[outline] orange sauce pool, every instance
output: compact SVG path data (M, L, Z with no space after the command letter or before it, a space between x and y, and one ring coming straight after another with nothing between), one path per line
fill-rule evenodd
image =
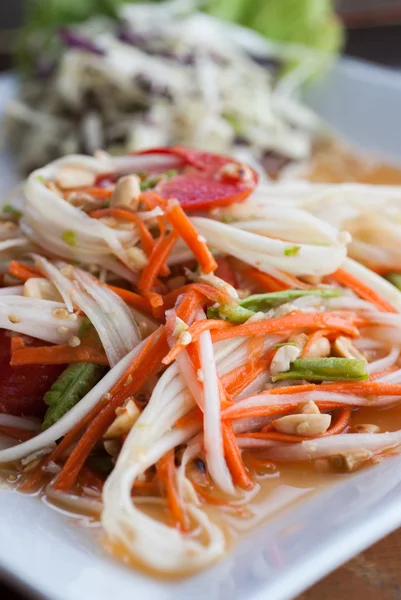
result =
M311 181L322 183L334 183L355 182L379 185L401 185L401 168L380 162L372 161L365 158L360 158L347 149L330 141L322 143L317 147L306 177Z

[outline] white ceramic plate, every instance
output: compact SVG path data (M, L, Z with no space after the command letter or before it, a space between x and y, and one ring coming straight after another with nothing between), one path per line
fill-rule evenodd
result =
M249 534L221 563L201 574L181 582L166 582L156 581L129 570L107 558L89 533L79 525L79 521L51 510L40 499L23 496L7 489L0 489L0 568L4 576L32 592L53 600L131 600L135 597L145 600L273 600L284 600L292 598L355 554L401 525L401 457L394 457L362 473L339 478L337 483L313 496L300 492L300 499L292 508L277 514L256 533ZM336 66L329 77L309 90L307 96L311 104L336 128L366 150L384 154L394 159L401 159L401 123L398 112L401 95L401 76L393 72L350 61L343 61ZM15 176L11 159L4 151L1 156L0 173L2 190L9 187ZM14 83L8 76L0 79L0 100L3 104L12 92Z

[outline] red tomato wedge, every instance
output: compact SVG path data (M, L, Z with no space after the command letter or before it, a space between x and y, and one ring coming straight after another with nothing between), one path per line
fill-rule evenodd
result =
M65 368L65 365L24 366L16 367L10 367L11 345L11 339L5 330L0 330L0 413L5 413L20 416L43 416L46 410L46 406L43 400L44 395ZM38 344L43 345L43 341L31 340L29 343L33 345Z
M236 288L238 287L238 281L235 270L231 266L229 260L223 257L215 258L218 266L214 274L219 277L225 281L229 284Z
M177 157L182 160L182 166L186 171L158 183L153 191L165 199L176 198L186 211L197 210L207 210L217 206L224 206L245 200L253 191L258 181L257 173L249 167L240 163L229 157L194 150L177 146L169 148L157 148L137 153L139 155L158 155L163 154Z

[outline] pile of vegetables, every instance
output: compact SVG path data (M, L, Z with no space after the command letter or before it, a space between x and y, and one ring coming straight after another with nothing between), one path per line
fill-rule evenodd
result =
M236 156L254 165L261 172L275 178L286 165L307 160L320 133L319 119L297 100L297 92L304 81L321 68L338 48L340 29L327 2L276 2L194 2L190 0L175 0L143 4L106 0L96 3L85 1L47 0L29 3L26 28L22 31L19 58L21 82L18 96L8 106L5 125L9 141L24 172L29 172L58 157L73 153L92 153L101 146L116 155L139 150L152 145L183 145ZM224 17L255 28L271 39L260 37L212 16L221 13ZM310 42L313 48L298 44Z
M115 158L101 151L94 157L74 155L60 159L29 175L20 209L11 204L3 215L1 258L7 266L0 292L1 353L0 464L11 467L21 493L42 490L48 499L102 522L107 547L119 556L165 574L187 573L206 567L223 556L228 546L227 530L242 528L270 513L269 499L259 502L260 475L277 474L271 479L279 492L286 463L317 472L350 472L373 464L401 448L401 434L395 418L390 431L383 431L382 414L401 402L401 292L376 273L347 257L350 236L292 202L275 202L282 192L281 184L259 185L254 168L228 157L175 146ZM9 262L10 242L18 249L18 257ZM370 421L361 420L367 407Z

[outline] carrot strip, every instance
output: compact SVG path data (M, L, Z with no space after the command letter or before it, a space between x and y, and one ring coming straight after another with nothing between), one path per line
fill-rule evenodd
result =
M178 234L173 231L167 237L159 239L155 246L149 259L149 262L143 270L139 280L138 286L141 291L151 292L158 276L166 260L178 238Z
M92 421L100 411L106 401L102 400L93 407L90 412L70 430L63 438L57 446L29 475L29 476L19 488L19 490L25 493L31 492L39 487L44 475L44 467L51 462L55 462L59 460L68 449L74 444L81 433Z
M86 429L83 435L67 460L55 483L55 489L67 491L72 487L88 455L96 443L104 434L115 418L115 410L121 406L126 399L139 391L147 380L160 369L162 358L165 354L167 346L163 328L158 328L148 339L143 349L133 361L130 367L124 375L111 390L111 399L95 416ZM131 375L132 381L127 385L127 378Z
M132 494L134 496L156 496L160 495L160 489L157 481L140 481L136 480L133 487Z
M235 369L222 377L222 383L226 388L228 393L234 397L238 395L259 376L269 368L272 359L276 351L274 348L270 350L254 364L250 362L243 366Z
M34 277L36 278L38 277L43 278L42 273L33 267L29 267L15 260L11 260L9 267L9 273L14 276L24 281Z
M329 277L341 285L349 288L362 298L367 301L375 305L379 310L387 312L396 313L397 311L389 302L377 293L377 292L353 275L342 269L338 269L335 273L331 274Z
M179 428L183 428L188 425L197 424L202 424L203 418L203 414L199 407L197 406L192 409L185 415L177 420L175 426Z
M204 296L199 292L191 288L184 296L181 301L176 311L176 316L186 322L189 326L196 316L196 314L199 309L204 303Z
M331 330L327 329L322 329L314 332L310 335L308 340L303 348L301 352L301 357L307 357L310 350L312 346L316 341L322 337L332 333Z
M170 200L167 204L166 212L168 219L176 232L184 241L193 253L199 263L201 270L205 273L209 273L217 269L217 264L207 245L205 240L201 238L190 220L178 202L174 200Z
M221 290L218 290L210 285L197 283L192 283L178 288L167 294L163 298L163 302L166 310L174 307L179 296L183 295L191 290L195 290L201 293L206 298L212 302L224 303L228 303L232 302L231 297L225 292Z
M111 285L107 285L107 287L119 296L125 303L134 308L149 315L152 315L152 309L150 304L148 300L135 292Z
M53 346L33 347L27 347L23 346L15 347L17 342L13 342L10 364L12 366L18 366L32 364L42 365L59 364L67 364L77 362L87 362L100 365L108 366L109 363L106 355L102 349L83 344L74 348L68 344L61 344Z
M224 452L226 461L234 482L239 487L245 489L252 489L253 485L252 481L249 476L242 458L231 423L223 423L222 428Z
M197 338L205 331L213 329L222 329L233 328L228 322L220 320L214 319L205 320L196 321L188 330L192 338L192 341L196 341ZM164 358L162 362L167 365L174 361L178 355L184 347L186 346L178 342L168 353Z
M146 300L148 300L150 304L152 307L152 313L155 318L159 318L160 317L160 313L158 309L160 309L163 305L163 299L161 295L161 294L155 292L149 291L143 291L144 296Z
M95 187L90 187L81 189L82 192L91 196L95 196L99 199L105 200L109 199L113 195L114 189L115 188L105 188L99 187L93 186ZM67 196L71 193L69 192L63 196Z
M167 504L174 521L177 528L183 531L188 531L189 525L187 516L181 503L177 488L176 479L175 454L173 449L171 449L160 459L157 465L157 474L164 489L167 499Z
M391 373L397 370L398 370L399 367L395 365L394 366L389 368L385 370L380 372L372 373L369 376L369 381L374 381Z
M263 335L306 328L316 329L323 328L328 328L340 331L352 337L359 337L358 329L353 325L351 321L344 318L339 317L337 312L326 312L324 313L300 313L290 314L282 317L238 325L234 325L226 328L216 328L220 331L213 332L212 337L214 342L240 336L259 335Z
M89 216L97 219L106 216L112 216L116 218L121 218L133 223L137 226L139 232L142 248L148 257L151 253L155 245L155 241L153 237L143 221L139 218L135 212L128 208L114 207L109 207L111 208L100 209L90 212Z
M247 269L243 271L243 275L247 277L253 281L261 286L264 291L269 292L281 291L292 288L289 284L280 281L274 278L270 275L262 272L257 269L252 267Z
M324 313L300 313L290 314L283 317L268 319L251 323L246 323L239 325L232 325L228 322L216 319L210 319L195 322L188 330L192 337L192 341L196 341L200 334L207 330L212 330L212 336L213 342L219 341L241 336L263 336L268 334L306 328L328 328L337 330L343 332L352 337L356 337L360 334L355 326L349 321L339 317L337 312L326 312ZM181 343L177 343L170 351L163 361L164 364L170 364L184 347ZM344 317L350 315L353 317L353 313L344 313Z
M281 291L293 288L304 289L309 289L310 286L300 280L289 273L285 273L286 277L291 280L291 284L278 280L271 275L263 272L253 267L243 270L243 275L247 277L256 283L258 283L265 291L270 292Z

